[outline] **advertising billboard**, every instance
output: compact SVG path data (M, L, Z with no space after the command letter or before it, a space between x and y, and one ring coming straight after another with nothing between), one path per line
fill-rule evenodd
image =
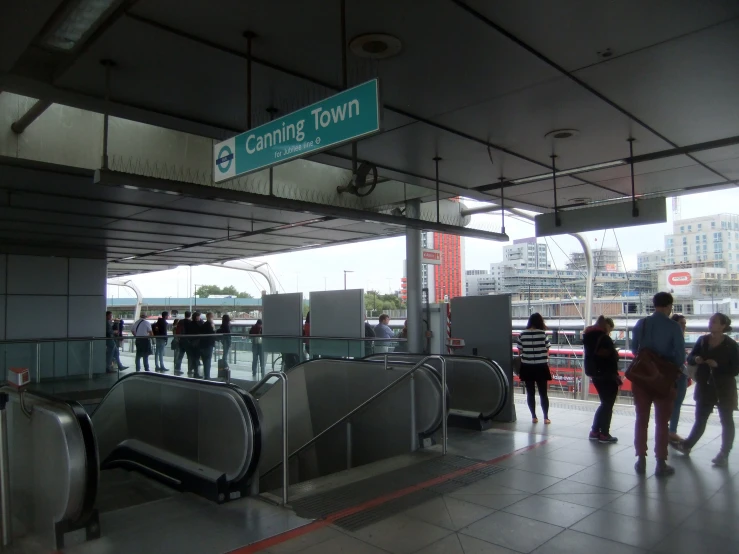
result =
M691 268L686 269L672 270L661 270L659 276L659 290L672 293L674 297L689 297L693 295L694 287L694 282L697 277L695 270Z

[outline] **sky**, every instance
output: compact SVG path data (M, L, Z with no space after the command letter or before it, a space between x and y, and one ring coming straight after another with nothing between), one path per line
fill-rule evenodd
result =
M277 279L279 292L304 292L344 289L344 270L352 272L346 274L347 288L360 288L387 293L399 290L405 256L405 237L393 238L262 257L249 260L267 262ZM202 284L225 286L232 285L257 297L268 287L262 277L241 271L204 266L191 268L183 266L172 270L131 277L145 297L188 297L189 281L195 287ZM585 233L593 248L620 246L628 270L636 269L637 253L664 249L664 235L672 232L672 204L668 198L668 223L626 228L603 231ZM681 219L722 213L739 213L739 188L681 196ZM464 269L488 269L491 263L502 261L504 243L464 238ZM572 237L564 235L546 238L554 267L563 269L571 252L580 250L580 244ZM506 231L512 240L534 236L534 224L506 216ZM474 215L472 226L500 232L501 216L497 214ZM129 297L134 295L128 288L108 287L108 297ZM475 206L474 202L464 201L469 207Z

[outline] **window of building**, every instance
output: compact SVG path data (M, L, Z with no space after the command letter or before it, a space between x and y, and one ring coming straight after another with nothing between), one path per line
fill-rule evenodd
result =
M713 240L716 241L722 241L722 233L720 232L715 232L713 235Z
M697 224L697 229L700 230L702 229L702 224L700 223Z
M673 238L667 238L666 241L666 245L669 247L673 245Z
M686 246L687 247L683 247L683 254L686 255L688 254L688 247Z
M696 235L695 237L696 241L696 243L698 243L702 240L701 239L700 235Z
M714 229L715 229L716 225L716 223L717 222L713 221L711 223L711 228Z
M707 242L707 235L706 234L702 235L703 239L702 239L704 243Z
M727 229L727 222L723 221L721 223L721 228L723 229Z
M682 240L682 244L685 245L687 244L687 237L683 237Z

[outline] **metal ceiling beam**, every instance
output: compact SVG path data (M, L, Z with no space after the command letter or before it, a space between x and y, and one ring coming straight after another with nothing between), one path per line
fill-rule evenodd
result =
M38 100L16 121L11 124L11 130L17 134L22 134L29 125L30 125L52 105L52 102L48 100Z
M654 135L676 148L679 146L644 121L615 102L564 68L510 32L470 6L462 0L450 0L457 6L494 30L499 34L516 44L578 85L627 117ZM699 160L687 154L692 160L723 179L728 181L728 177L708 166Z
M503 234L483 231L380 213L309 202L292 200L227 189L217 189L219 197L227 201L240 202L249 202L267 207L314 214L328 217L381 223L402 228L409 227L417 229L432 231L467 237L498 241L508 242L509 237ZM116 186L136 186L143 189L167 190L168 186L176 187L186 195L198 196L198 190L203 186L139 176L99 169L96 173L95 182Z
M625 167L631 164L635 164L707 151L739 144L739 135L696 144L668 149L605 162L590 164L578 172L567 175L568 177L585 173L607 169L598 165L604 166L610 164L622 163L610 167ZM551 179L551 172L535 176L488 184L474 188L481 192L519 185L514 181L526 180L526 184ZM732 181L728 178L724 178L727 185ZM565 169L564 172L573 171L570 169ZM700 165L704 165L701 161ZM696 159L690 156L691 159Z

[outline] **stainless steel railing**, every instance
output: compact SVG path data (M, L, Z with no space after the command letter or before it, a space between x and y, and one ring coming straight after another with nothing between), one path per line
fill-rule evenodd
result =
M287 464L291 459L309 447L329 432L336 428L373 402L384 395L405 380L410 378L430 360L439 360L441 365L441 377L442 439L442 455L447 454L448 432L447 422L446 367L446 361L444 357L439 355L431 355L425 357L413 366L410 370L394 381L389 384L366 400L288 455L283 452L283 460L267 470L262 475L267 475L281 465L283 466L283 482L287 483ZM258 388L267 380L268 375L253 388ZM285 428L283 426L283 442L287 445ZM384 366L387 368L387 354ZM286 406L286 397L283 397L283 401ZM283 490L283 499L287 497Z
M282 407L281 414L282 420L281 424L282 446L282 504L287 506L288 500L289 479L288 472L288 462L289 460L288 451L288 378L286 372L280 372L274 371L266 374L264 378L257 383L252 389L253 390L262 386L270 379L274 377L282 381Z

